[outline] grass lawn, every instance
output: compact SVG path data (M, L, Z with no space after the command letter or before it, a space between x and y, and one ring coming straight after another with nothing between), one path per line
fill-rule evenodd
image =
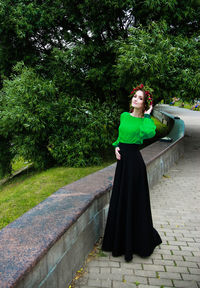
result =
M51 168L44 171L36 171L31 168L29 170L1 185L0 186L0 229L1 229L14 220L38 204L49 196L63 186L73 182L85 176L103 168L115 162L114 150L112 146L107 156L106 154L104 163L100 166L95 166L83 168L57 167ZM27 165L27 164L23 159L19 158L13 163L13 172ZM166 126L162 124L156 119L152 117L159 131L159 135L166 133Z
M181 100L177 101L171 106L177 106L183 108L189 109L191 110L200 111L200 106L196 107L198 108L193 107L198 103L194 104L193 102L189 102L185 101L184 102Z
M173 106L184 107L182 108L192 109L190 108L194 105L188 102L184 102L180 100L176 102L175 102ZM184 103L184 106L181 105Z
M103 168L113 163L109 162L105 162L103 165L84 168L75 168L61 167L51 168L41 172L33 171L19 176L0 186L0 230L4 227L9 223L13 221L20 216L30 209L38 204L45 199L54 192L63 186L75 181L85 176Z
M163 124L164 123L162 123L157 119L155 117L151 117L153 120L157 128L157 132L158 136L157 134L158 137L162 137L162 135L167 135L165 134L169 132L168 130L168 126Z

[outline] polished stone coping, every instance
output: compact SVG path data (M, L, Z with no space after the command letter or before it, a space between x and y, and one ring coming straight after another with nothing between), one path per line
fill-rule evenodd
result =
M93 203L97 199L111 190L116 163L111 165L61 188L39 204L8 225L0 231L0 288L17 287L22 279L36 266L48 251L61 237ZM160 157L163 153L171 148L184 138L184 126L180 119L174 120L174 124L170 133L174 133L175 130L180 132L179 137L174 139L171 143L158 141L148 146L141 150L145 162L147 166ZM173 118L173 116L165 115L167 117ZM179 127L181 122L181 128Z

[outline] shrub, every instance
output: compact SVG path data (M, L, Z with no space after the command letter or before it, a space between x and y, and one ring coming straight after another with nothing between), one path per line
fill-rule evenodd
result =
M3 88L1 92L2 106L2 113L0 129L0 135L6 136L9 132L13 145L11 148L12 152L21 156L29 161L34 162L35 167L41 169L51 166L55 164L71 166L82 166L98 164L102 161L102 152L111 144L111 134L115 140L116 135L112 129L117 126L114 120L119 118L119 112L115 103L102 103L98 100L81 100L81 97L71 97L59 91L53 81L46 79L34 71L34 69L25 67L23 63L19 63L14 70L15 73L10 80L5 80Z

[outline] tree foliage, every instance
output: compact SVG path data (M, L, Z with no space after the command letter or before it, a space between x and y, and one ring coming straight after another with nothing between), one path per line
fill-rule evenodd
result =
M118 62L116 66L118 75L119 87L123 86L127 88L127 91L130 91L133 85L144 82L154 89L154 100L156 103L163 99L167 100L175 96L183 99L192 100L198 97L200 90L200 72L198 67L200 67L200 41L196 37L188 38L180 36L174 36L169 33L169 28L166 22L164 21L158 23L153 22L145 29L132 28L128 39L120 41L118 52Z
M4 86L1 92L1 98L2 108L0 122L0 134L5 137L12 136L10 142L12 146L9 151L15 155L19 155L30 161L34 162L35 167L40 168L45 168L56 163L71 166L85 166L89 164L99 164L102 159L102 153L110 144L110 137L114 127L113 116L119 113L114 104L101 104L98 100L88 102L77 97L70 97L65 94L59 93L59 89L55 87L54 83L50 80L46 80L40 76L31 68L24 67L23 63L19 63L14 69L15 73L10 80L5 81ZM112 137L116 137L115 132Z
M23 0L2 0L0 4L0 84L2 88L0 95L1 107L0 124L1 154L3 158L10 159L17 153L34 162L37 167L44 167L58 163L65 165L86 165L99 162L101 158L102 151L110 145L110 140L113 136L114 123L118 123L119 116L115 104L121 109L128 109L127 98L133 86L143 82L154 89L155 103L161 99L179 95L184 98L195 99L199 93L199 54L200 8L199 0L94 0L57 0L53 1Z

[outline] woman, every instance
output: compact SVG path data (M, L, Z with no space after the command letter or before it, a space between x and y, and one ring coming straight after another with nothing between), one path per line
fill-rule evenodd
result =
M142 144L144 139L152 138L155 134L156 127L150 115L153 108L151 95L149 91L144 91L144 85L142 84L131 91L133 95L131 102L131 108L130 112L123 112L120 117L120 122L118 139L112 145L116 147L115 151L117 163L114 180L113 187L105 230L102 245L102 250L107 251L111 251L113 256L119 256L124 255L126 262L132 261L133 254L137 254L142 257L150 256L156 246L162 243L161 237L153 226L151 211L149 191L146 168L145 164L139 149L139 144Z

